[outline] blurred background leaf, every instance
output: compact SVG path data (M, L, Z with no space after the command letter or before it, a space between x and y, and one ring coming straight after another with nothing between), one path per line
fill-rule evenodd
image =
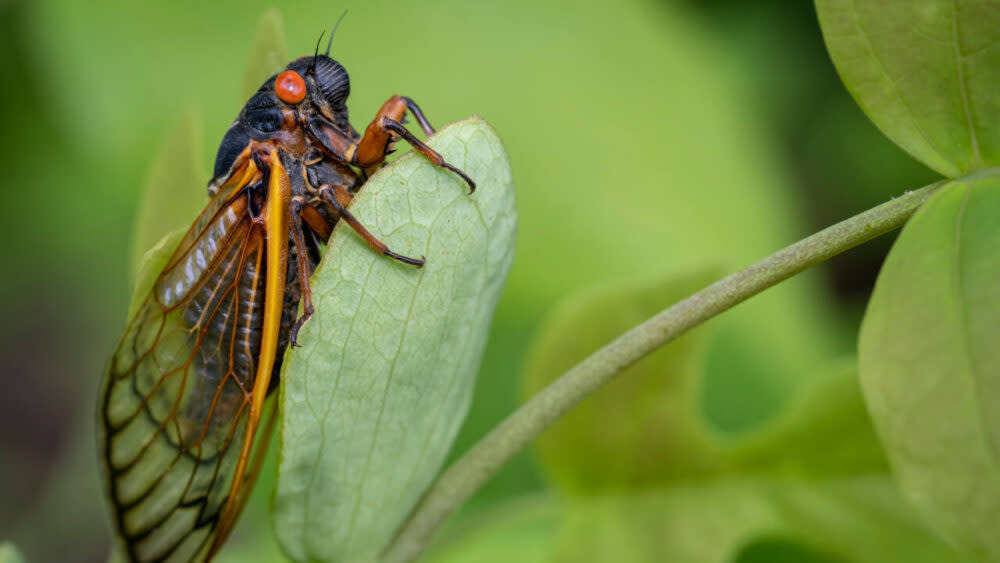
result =
M283 21L280 13L275 7L263 13L258 22L255 39L246 68L242 91L242 100L246 100L260 88L262 84L285 67L290 61L287 51Z
M619 373L615 379L558 420L537 440L536 449L543 468L560 487L575 493L591 493L608 490L641 490L678 477L711 473L719 464L718 448L706 431L699 402L706 331L698 328ZM527 397L537 392L592 353L637 324L717 279L719 274L710 270L675 280L660 281L647 287L624 286L586 291L563 301L551 314L541 330L525 371Z
M563 499L527 497L485 513L474 524L445 531L429 561L471 560L485 545L519 544L530 559L568 561L816 562L916 561L937 562L969 561L927 530L902 498L893 481L863 403L853 361L835 363L790 402L788 409L762 429L741 438L717 443L716 467L676 471L690 458L700 462L704 445L649 449L650 458L659 461L660 479L609 486L607 480L587 489L564 476L573 471L586 477L605 469L609 479L636 469L650 472L649 461L595 448L591 458L571 454L560 458L552 481L565 492ZM631 425L648 431L662 429L658 422L672 413L676 396L662 402L671 413L657 413L642 409L645 396L623 394L613 383L597 391L582 410L591 416L562 420L552 428L556 437L572 424L597 431L613 416L628 412ZM664 364L659 352L641 361L621 376L642 379ZM524 528L529 520L552 534L533 541ZM688 391L664 384L665 394L684 395ZM679 375L661 371L661 382L665 384ZM591 300L595 313L609 300ZM548 450L547 438L538 442L538 450ZM595 415L598 405L604 409L604 416ZM611 422L612 435L621 423ZM509 513L520 504L518 517Z
M208 200L207 192L201 184L206 184L207 171L200 161L202 157L200 123L194 110L188 109L182 116L168 138L153 166L149 179L141 193L132 240L132 273L138 272L144 255L167 234L179 230L185 232L204 207ZM179 239L166 251L172 252ZM161 270L165 261L158 263ZM158 275L159 269L153 275Z
M494 322L470 412L451 455L457 455L516 406L526 353L553 302L586 288L686 275L710 263L728 272L824 226L936 177L878 133L844 91L825 51L812 4L689 0L632 0L611 5L593 0L566 5L521 1L506 5L445 1L354 5L338 30L332 54L352 73L352 122L363 127L387 97L395 92L414 97L437 126L478 112L496 126L511 156L521 221L517 258ZM0 464L0 524L32 560L104 561L108 535L93 449L93 407L104 363L122 328L131 287L129 270L136 209L156 154L189 107L202 116L200 163L208 163L244 99L246 65L260 16L274 6L266 1L132 3L110 0L83 4L66 0L15 0L0 4L0 55L10 87L0 93L6 136L3 158L6 201L0 208L0 231L8 275L0 277L0 345L6 391L0 399L0 457L18 461ZM869 244L824 265L814 273L769 291L707 326L700 405L707 427L736 437L771 419L826 359L853 352L856 325L889 240ZM524 453L491 482L456 521L456 526L504 500L547 488L530 456ZM289 58L311 53L320 34L331 27L345 6L310 0L283 11ZM274 465L266 469L227 551L250 554L274 553L266 516ZM200 198L208 177L190 188Z
M22 563L24 560L22 555L15 545L9 542L0 542L0 563Z
M929 535L920 522L906 509L888 475L799 482L766 478L724 479L708 483L693 482L658 491L645 491L640 494L610 495L576 499L557 539L553 561L691 561L721 563L743 559L742 552L767 541L779 540L788 546L786 558L768 560L772 561L820 562L825 561L897 561L952 562L964 561L941 540Z

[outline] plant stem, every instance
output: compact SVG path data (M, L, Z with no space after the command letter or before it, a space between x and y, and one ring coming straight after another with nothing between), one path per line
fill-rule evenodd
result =
M822 261L899 227L934 193L947 182L943 181L911 192L843 221L785 248L742 270L722 279L659 313L622 335L569 370L522 405L448 468L426 492L385 552L385 560L393 562L411 561L420 554L439 525L519 451L557 419L628 366L712 317Z

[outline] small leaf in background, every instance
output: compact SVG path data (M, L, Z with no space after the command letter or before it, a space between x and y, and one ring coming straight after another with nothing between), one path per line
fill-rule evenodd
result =
M379 238L404 255L427 258L421 270L378 255L344 223L339 224L311 281L316 313L298 337L302 347L289 352L282 378L279 478L274 501L274 519L277 536L289 556L297 560L348 561L376 558L439 469L466 414L492 316L513 257L516 216L509 160L495 131L480 118L472 118L449 126L429 139L428 144L479 183L473 196L459 177L416 154L406 155L373 176L351 204L351 211Z
M255 38L247 68L245 72L242 91L245 97L239 103L243 103L258 90L265 81L285 67L289 63L281 13L278 9L272 8L264 13L259 19Z
M696 474L709 470L718 462L698 411L697 387L701 376L704 329L697 329L624 370L612 382L583 401L539 437L535 447L545 469L562 488L573 492L646 487L680 475ZM719 276L713 272L658 283L650 287L617 287L576 294L557 308L543 328L525 372L527 396L536 393L596 350L663 309L707 285Z
M816 5L828 49L846 86L864 111L885 134L922 162L946 176L953 177L981 168L1000 164L1000 127L996 127L996 117L1000 112L1000 94L995 86L1000 79L1000 15L994 3L952 0L817 0Z
M548 563L552 561L553 539L558 531L562 518L562 504L548 494L541 493L508 500L486 510L457 529L447 527L434 537L436 541L419 560L436 563L507 563L513 561L520 563Z
M1000 538L996 526L1000 519L1000 320L1000 221L1000 176L985 173L943 187L908 223L885 261L866 313L859 340L859 364L865 396L880 436L904 492L936 529L983 559L1000 560Z
M0 563L23 563L24 559L22 555L15 545L10 542L0 542Z
M167 139L151 170L137 213L132 244L132 273L137 274L145 253L170 232L190 226L208 201L206 188L209 178L201 163L200 120L192 109L184 113Z
M552 561L605 561L644 562L675 561L709 563L740 561L777 561L916 561L932 563L967 561L925 527L901 495L889 475L865 410L853 361L826 369L795 397L782 415L756 432L723 445L719 470L667 478L643 488L596 491L569 495L551 506L545 529L558 529L548 544L530 543L531 552ZM505 537L518 542L524 535L511 527L517 503L510 502L507 511L496 509L473 528L447 536L429 557L430 561L474 560L480 537L499 545ZM629 418L634 411L628 404L604 404L609 410L595 424L616 417ZM597 462L576 456L577 463L592 465ZM675 452L679 465L687 452ZM674 402L665 401L665 408L677 407Z
M763 426L735 441L726 452L726 466L733 472L745 474L769 473L775 475L815 478L883 473L888 472L888 463L863 400L857 375L856 361L852 358L849 362L835 362L793 400L782 414Z
M586 561L727 563L740 560L741 552L759 542L779 540L802 551L818 555L818 561L897 561L939 563L963 561L946 543L929 533L907 508L887 474L812 481L779 479L758 476L679 483L672 488L631 493L571 498L566 520L557 540L554 561Z
M184 227L167 234L143 254L139 263L136 268L135 281L132 295L129 305L128 318L131 319L137 308L144 302L157 278L167 264L188 230Z

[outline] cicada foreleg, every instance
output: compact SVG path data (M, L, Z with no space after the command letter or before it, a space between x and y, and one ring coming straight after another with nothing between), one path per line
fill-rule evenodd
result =
M378 239L369 231L347 210L346 205L353 196L342 186L336 186L325 184L320 187L319 192L320 197L334 208L342 220L346 221L372 248L381 254L402 262L420 268L426 263L424 258L412 258L397 253L388 248L386 244Z
M378 166L384 161L394 135L403 138L417 151L437 166L448 169L460 176L470 186L470 193L475 191L476 184L466 173L445 161L443 157L409 132L401 122L407 110L411 111L427 134L433 133L433 129L420 109L411 99L396 95L383 104L375 118L368 126L363 136L352 153L351 163L368 171Z
M297 273L301 289L303 312L292 328L290 336L290 347L298 347L298 334L303 325L307 322L314 312L309 279L310 274L308 266L308 250L306 246L303 223L305 222L323 238L328 239L330 232L330 227L314 208L301 196L294 196L291 201L292 230L297 256ZM317 223L310 212L318 216L321 222Z
M429 136L436 132L435 130L429 122L420 108L411 98L404 96L399 97L404 101L408 110L414 115L425 134Z

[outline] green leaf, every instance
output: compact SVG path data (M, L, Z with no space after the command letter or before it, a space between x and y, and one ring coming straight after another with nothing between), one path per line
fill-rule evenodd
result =
M1000 536L995 532L1000 515L1000 348L1000 260L996 259L1000 243L1000 176L991 170L942 188L907 224L883 266L862 325L859 344L861 377L865 396L881 438L906 495L940 532L985 559L1000 559Z
M0 543L0 563L23 563L25 560L22 554L13 543L5 541Z
M698 413L701 370L697 343L674 342L633 367L558 422L539 440L538 451L557 484L569 492L554 559L569 561L732 561L759 542L762 550L812 554L820 560L875 561L881 560L958 561L961 557L925 528L896 489L863 402L853 362L835 364L811 380L780 415L756 431L725 441L715 440ZM651 289L590 292L560 307L546 327L530 368L531 378L545 380L544 370L558 372L603 342L601 335L663 306L673 292L685 293L684 284L699 285L695 278Z
M521 563L546 563L551 561L552 541L558 531L563 515L562 505L546 493L508 500L478 514L457 529L444 529L437 536L439 540L421 557L421 561L440 563L462 563L472 561L478 563L503 563L514 561Z
M745 561L843 562L858 561L905 561L940 563L969 561L927 530L908 507L888 474L873 474L815 480L757 475L710 478L680 482L670 487L638 491L606 493L562 499L548 498L521 498L503 503L469 521L461 530L443 530L444 538L424 557L428 562L525 560L530 561L590 561L723 563ZM776 559L775 551L800 555L794 558ZM771 557L759 559L760 551L770 552Z
M182 116L169 136L154 163L139 204L132 242L132 273L138 272L145 253L170 232L187 227L193 222L208 200L206 188L209 176L204 172L201 161L200 122L195 112L189 109Z
M466 414L493 312L513 257L516 215L509 163L499 138L490 126L477 117L451 125L429 139L428 144L479 183L471 197L465 184L453 173L434 166L417 154L406 155L372 177L350 206L353 213L379 238L400 254L426 257L426 265L419 270L377 254L341 221L311 282L316 312L299 336L302 347L289 353L282 379L281 449L274 512L275 530L287 554L297 560L343 561L376 558L438 470Z
M737 560L743 550L763 540L780 540L818 555L821 561L916 561L939 563L963 560L946 543L930 534L907 509L889 476L879 475L815 481L800 481L759 477L695 481L664 489L636 493L573 498L568 501L566 521L558 537L554 561L612 561L634 562L679 561L705 563L724 563Z
M852 358L849 362L835 363L792 401L783 413L759 429L734 442L726 452L726 464L730 471L745 474L763 473L816 478L883 473L888 471L888 463L863 401L856 369L856 361Z
M242 91L244 95L242 103L255 93L265 81L285 67L289 63L281 13L278 9L273 8L263 13L258 22L256 34L249 61L244 77Z
M165 236L143 254L140 262L137 268L132 296L129 304L128 315L129 320L148 295L157 278L169 261L174 252L187 232L187 228L174 231Z
M722 442L704 417L702 398L706 347L717 335L698 328L627 369L551 426L536 442L538 457L554 482L572 494L617 490L642 490L671 484L683 479L705 479L718 474L766 474L818 478L887 472L888 466L861 397L854 363L836 362L817 373L780 413L753 431ZM590 291L574 296L558 307L543 328L526 371L526 385L529 396L619 334L700 288L715 276L709 273L646 287L624 286Z
M1000 113L1000 95L995 87L1000 79L1000 14L993 3L970 0L818 0L816 4L828 50L845 84L865 112L886 135L915 157L946 176L953 177L988 166L1000 165L1000 130L994 117Z
M701 373L705 331L699 328L623 371L614 381L593 394L560 419L537 440L536 449L543 464L555 482L570 492L647 487L682 475L698 474L717 464L717 456L697 409L697 388ZM639 323L711 282L718 275L713 271L643 287L631 285L589 291L573 296L557 308L544 326L525 373L527 396L534 394L584 358Z

